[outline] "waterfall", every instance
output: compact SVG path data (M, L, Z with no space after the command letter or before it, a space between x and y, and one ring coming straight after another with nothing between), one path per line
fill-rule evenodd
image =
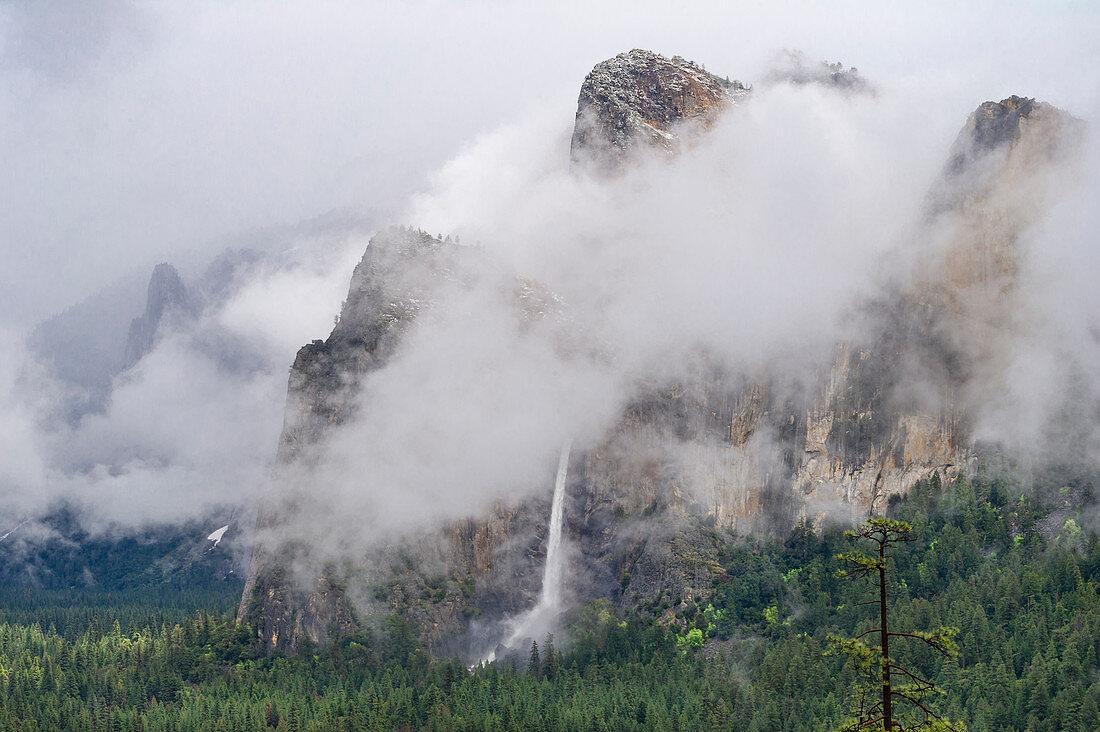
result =
M564 563L562 553L563 518L564 510L564 497L568 465L572 442L567 440L563 445L560 454L552 502L546 560L540 597L538 605L547 610L555 610L560 609L562 597L562 587L564 580Z
M568 439L563 445L560 453L552 501L545 563L539 601L534 607L509 621L512 631L502 645L506 648L512 648L519 642L543 630L549 630L562 605L565 566L563 550L564 496L572 441ZM478 663L489 663L497 659L495 649L481 657Z

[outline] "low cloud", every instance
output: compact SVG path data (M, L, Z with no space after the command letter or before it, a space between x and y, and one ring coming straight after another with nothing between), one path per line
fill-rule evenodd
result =
M623 407L648 390L718 374L768 377L793 395L828 370L840 339L857 335L853 313L886 285L901 279L911 258L901 255L924 214L926 193L941 171L950 142L945 124L918 124L910 112L913 99L884 89L872 98L809 85L778 84L733 107L707 135L674 159L644 152L618 177L593 176L569 164L570 117L549 107L476 140L433 178L432 190L413 199L405 218L431 231L453 234L493 264L488 272L441 293L411 326L386 366L363 377L353 420L331 431L317 462L287 471L294 506L280 530L311 544L320 555L352 556L378 541L438 523L484 514L495 502L547 496L558 446L570 437L578 451L595 449L620 422ZM706 481L688 466L691 449L670 433L658 441L679 482L703 505L714 498L712 483L751 474L751 485L725 486L730 496L761 488L780 464L776 446L763 432L738 455L723 455ZM533 324L525 322L512 294L520 276L540 284L560 298L561 311Z
M79 386L59 380L11 335L4 353L0 398L4 403L2 427L9 449L0 461L0 512L10 524L40 515L63 501L79 507L88 528L98 531L112 524L131 527L203 517L218 506L224 512L255 502L267 484L282 421L287 371L296 346L327 327L346 292L348 273L366 239L344 236L327 248L302 248L249 270L228 299L214 304L198 318L161 333L153 351L115 378L105 409L88 413L72 423L60 418L66 395Z
M837 341L861 333L860 305L903 278L930 242L919 235L930 189L964 118L981 100L1032 93L1094 120L1098 70L1084 50L1098 27L1095 12L1078 8L1064 16L1032 7L1005 19L989 11L954 8L956 37L943 39L940 8L909 15L878 8L855 23L852 12L766 9L747 14L714 3L673 16L657 5L586 9L590 22L577 30L577 9L490 7L386 9L279 7L261 19L208 2L193 10L133 11L127 4L87 38L88 53L105 60L77 84L47 83L63 32L41 31L4 58L0 132L13 194L0 208L11 269L4 277L0 322L13 323L0 358L0 430L10 448L0 462L0 502L16 521L64 497L86 505L90 524L138 524L199 514L213 503L252 503L266 487L283 417L287 370L298 346L329 333L366 233L335 243L336 256L300 258L253 274L233 296L184 330L168 334L153 353L116 380L109 408L70 427L50 418L67 389L19 346L21 326L103 285L147 256L154 261L257 226L290 222L331 210L398 209L397 220L479 245L496 268L471 288L450 290L408 333L397 356L363 382L358 419L334 434L321 472L285 478L311 486L317 510L300 518L302 535L329 536L335 552L385 533L480 513L495 500L546 494L560 442L573 436L579 452L596 444L639 390L718 366L740 374L772 374L795 390L828 368ZM578 84L594 62L637 44L706 61L713 72L752 83L777 48L801 46L811 55L857 64L876 94L844 94L816 85L762 84L695 145L673 160L641 157L616 179L597 178L569 167L569 142ZM1095 396L1095 314L1096 152L1082 158L1083 184L1052 197L1055 207L1027 233L1020 297L1028 323L1012 350L1003 393L979 413L978 436L1024 444L1040 440L1070 386ZM561 298L563 313L533 325L517 315L512 293L519 276L541 284ZM4 31L54 22L21 6L0 14ZM126 47L137 62L113 65L107 49Z

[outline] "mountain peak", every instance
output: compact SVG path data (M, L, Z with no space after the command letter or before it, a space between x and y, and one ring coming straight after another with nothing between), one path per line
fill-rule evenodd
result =
M635 49L597 64L586 77L581 88L571 150L574 161L594 160L608 168L618 168L626 151L638 145L648 145L673 153L678 147L682 124L696 130L710 127L717 115L749 91L741 82L719 78L694 63L677 56L668 58L647 50Z
M145 313L133 320L125 343L125 364L130 367L151 350L156 339L159 326L166 315L174 312L185 313L192 313L191 299L177 269L169 263L160 263L154 267L148 286Z
M1011 142L1018 138L1020 133L1020 120L1029 118L1033 112L1048 106L1038 102L1034 99L1013 95L999 102L987 101L980 105L972 115L968 127L974 144L984 149L992 149L1002 144Z
M1030 155L1046 161L1062 154L1080 138L1081 124L1076 118L1051 104L1031 98L1013 95L999 101L988 101L981 104L972 112L954 144L948 168L949 172L957 173L967 169L978 160L995 151L1016 149L1022 141L1027 141Z

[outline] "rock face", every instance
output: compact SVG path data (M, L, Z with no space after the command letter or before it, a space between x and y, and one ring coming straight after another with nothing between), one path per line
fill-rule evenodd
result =
M452 244L412 230L392 229L374 237L353 274L348 296L337 323L328 339L311 343L300 349L291 370L286 421L279 449L279 462L290 462L300 457L303 450L323 437L327 425L341 423L349 417L349 399L362 375L383 365L395 350L404 327L413 320L421 309L430 305L436 288L455 278L459 268L460 251Z
M1017 238L1039 214L1051 164L1062 161L1082 132L1078 121L1053 106L1030 99L1013 96L998 102L985 102L972 113L954 145L942 181L933 198L934 215L952 224L957 233L939 261L928 260L936 277L935 268L942 268L944 294L955 299L976 283L1003 291L1012 285L1017 269ZM956 303L952 309L958 312L962 306Z
M255 546L238 619L254 624L270 646L295 651L303 640L321 644L357 628L356 610L382 615L397 611L421 630L429 647L448 637L486 607L513 614L532 603L539 591L537 554L543 509L498 505L483 520L458 522L438 532L412 538L407 545L381 547L349 569L320 568L318 577L291 577L286 568L292 564L308 564L308 551L292 542ZM300 348L290 374L285 422L277 459L281 467L307 465L321 458L324 437L356 415L356 395L363 377L386 364L396 351L407 328L419 314L435 306L445 289L466 286L485 272L486 263L480 251L410 229L391 228L372 238L352 277L348 298L329 338ZM260 508L258 532L277 537L283 522L292 522L306 494L287 494L277 503ZM517 283L514 304L523 317L540 318L548 309L541 289Z
M133 365L152 349L156 339L159 327L164 319L172 317L186 317L192 313L191 300L177 270L171 264L161 263L154 268L148 286L146 305L144 313L132 321L125 345L125 361L127 366Z
M1050 106L1015 97L979 107L961 133L931 201L921 240L932 241L913 278L866 303L863 340L838 344L835 358L814 383L794 388L773 376L733 373L700 354L697 376L674 383L652 383L638 390L615 425L587 453L573 454L567 489L566 530L575 549L572 598L603 597L671 616L684 603L706 599L719 568L716 554L731 532L789 530L796 521L838 512L853 517L884 510L888 498L936 471L949 480L973 460L970 427L972 394L997 378L997 329L977 339L968 323L1008 323L1017 237L1041 205L1044 167L1062 147L1070 119ZM296 564L297 547L257 545L240 612L271 647L295 650L303 641L324 642L356 628L367 614L398 613L417 626L429 650L466 652L473 618L499 619L535 603L545 551L549 500L498 505L487 514L379 550L352 568L326 567L304 581L289 580L286 568ZM302 347L292 369L280 464L309 464L328 430L353 416L359 379L397 353L405 327L436 301L439 288L461 284L484 266L478 251L410 230L392 229L374 238L353 276L349 296L330 338ZM572 149L574 160L619 166L632 147L653 145L672 152L685 123L700 131L745 91L680 60L634 50L596 66L582 89ZM261 509L260 531L275 535L294 510L294 501ZM536 289L517 287L517 307L537 318ZM1012 207L1001 208L1006 189L1014 191Z
M380 367L394 351L403 328L432 297L432 287L448 278L448 264L453 262L454 247L420 232L395 228L373 238L353 274L349 294L334 330L326 341L317 340L300 348L291 370L284 427L278 451L278 464L308 463L318 458L316 448L331 426L341 424L353 415L354 391L363 375ZM321 643L354 627L352 610L338 584L325 572L311 584L287 575L285 567L301 552L299 547L281 545L271 546L256 542L238 618L254 624L272 647L296 649L302 638ZM282 522L295 515L294 496L284 496L281 504L260 506L258 531L276 534Z
M1077 124L1062 111L1031 99L1011 97L1000 102L985 102L972 114L953 145L943 174L930 196L927 216L917 239L924 245L911 280L892 297L881 297L866 310L878 313L871 335L862 343L845 344L809 413L805 458L796 483L809 498L829 501L841 498L852 506L870 511L882 508L884 500L936 469L950 479L974 458L969 433L974 410L1000 382L1019 310L1014 294L1019 258L1019 239L1042 210L1052 170L1077 141Z
M792 389L768 376L751 378L711 368L687 383L665 384L639 395L604 442L586 457L579 507L572 509L571 536L581 545L584 569L577 574L595 579L587 594L610 596L629 606L669 597L701 599L708 594L719 543L715 537L723 531L783 531L797 520L840 514L856 518L884 511L889 498L936 472L949 481L972 464L976 454L970 435L974 408L1001 379L1017 306L1013 293L1020 237L1041 210L1051 169L1075 146L1077 122L1052 106L1016 97L980 106L960 132L918 238L926 244L912 282L870 299L863 311L868 324L860 341L839 344L832 364L809 390Z
M749 92L738 82L720 78L679 57L668 59L652 52L636 49L598 64L587 76L582 84L571 148L573 161L594 161L611 168L621 165L625 156L635 147L656 147L671 154L675 152L683 139L710 127L722 111Z

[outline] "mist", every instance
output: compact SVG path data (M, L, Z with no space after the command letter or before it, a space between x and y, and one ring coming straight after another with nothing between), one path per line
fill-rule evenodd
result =
M68 418L73 404L88 403L83 385L58 377L52 365L24 346L17 335L7 335L0 392L8 451L0 466L0 510L11 525L64 505L77 508L86 528L93 532L127 530L163 523L215 516L230 517L257 499L270 479L269 470L282 425L287 370L297 346L330 325L347 288L347 273L366 241L354 235L338 237L321 248L311 241L242 272L230 294L192 319L164 326L152 351L114 378L106 403Z
M416 3L400 7L196 5L174 8L115 2L93 11L82 4L0 4L0 148L7 162L0 211L6 265L0 285L0 430L9 449L0 460L0 503L13 524L66 499L82 506L90 527L135 526L204 515L213 505L253 505L282 481L309 488L311 502L292 529L328 555L359 551L387 536L481 513L496 502L549 497L558 447L568 438L581 450L594 447L643 387L674 382L717 364L735 373L775 373L796 386L827 370L838 340L860 335L851 313L883 287L908 276L929 192L966 117L979 102L1018 93L1053 103L1091 123L1098 108L1097 10L1083 5L931 6L909 13L852 6L828 13L807 3L748 9L696 4L675 13L651 3L594 7ZM403 338L398 354L354 395L361 416L333 434L317 472L271 477L286 403L287 371L299 346L328 335L371 232L387 223L402 223L478 245L491 263L466 286L446 289ZM1026 322L1015 337L1002 391L980 409L976 436L1017 445L1046 445L1069 388L1097 402L1094 288L1098 154L1093 140L1027 236L1019 297ZM206 262L229 243L246 239L283 258L243 276L232 295L185 328L163 334L152 353L114 379L107 407L68 425L55 417L70 388L22 344L32 324L160 261ZM635 46L683 56L755 87L714 129L675 159L641 156L610 179L569 165L569 146L579 85L592 64ZM766 82L777 50L857 65L875 93L845 94L818 86ZM518 316L512 296L518 277L554 292L562 307L533 324ZM275 236L271 234L325 216L370 222L338 234Z
M734 106L716 127L676 157L641 152L620 175L604 176L569 164L567 142L572 120L552 110L533 113L477 140L431 178L431 188L411 200L404 219L475 244L496 266L459 286L444 289L410 327L393 359L363 379L356 418L334 430L315 463L289 472L294 517L275 533L303 542L323 558L354 556L400 536L486 513L496 504L546 498L558 445L570 438L582 450L604 449L631 400L651 389L705 378L708 370L774 378L792 397L828 373L839 341L869 339L876 318L857 317L871 300L913 280L913 268L941 256L929 202L962 122L913 117L912 108L935 109L936 93L880 87L873 93L852 94L820 86L782 83L755 89L751 99ZM1054 335L1061 319L1041 303L1026 266L1019 308L1036 322L1015 330L1005 377L1018 390L1046 388L1053 396L1042 404L1002 396L977 403L980 440L1011 441L991 423L1040 435L1064 404L1065 373L1045 373L1030 385L1020 379L1029 361L1073 350L1069 334ZM717 474L724 490L746 497L781 468L780 449L764 431L736 455L658 434L635 446L675 465L679 482L705 504ZM510 299L514 277L532 277L559 297L562 309L529 326ZM1053 171L1040 205L1055 200L1082 175L1068 169ZM1023 250L1029 262L1049 237L1043 223L1026 232ZM1047 435L1025 446L1032 456L1054 447ZM1094 322L1083 301L1071 308L1084 324ZM935 383L925 398L912 383L910 397L931 406ZM850 514L823 504L813 510Z
M89 8L78 2L37 3L11 0L0 5L0 149L6 162L0 222L11 257L3 278L3 318L26 324L85 297L143 260L150 266L179 250L209 247L220 237L340 210L394 210L464 143L515 120L527 108L551 104L571 116L579 83L595 62L637 46L696 59L715 71L749 82L763 78L768 61L779 48L801 48L809 57L855 64L877 85L928 89L953 126L980 101L1026 92L1073 110L1088 109L1096 97L1093 38L1097 11L1086 4L927 5L903 14L852 3L825 10L804 2L741 9L718 3L691 4L674 13L655 3L556 4L552 9L490 3L355 6L342 3L225 6L202 2L179 8L115 0Z

